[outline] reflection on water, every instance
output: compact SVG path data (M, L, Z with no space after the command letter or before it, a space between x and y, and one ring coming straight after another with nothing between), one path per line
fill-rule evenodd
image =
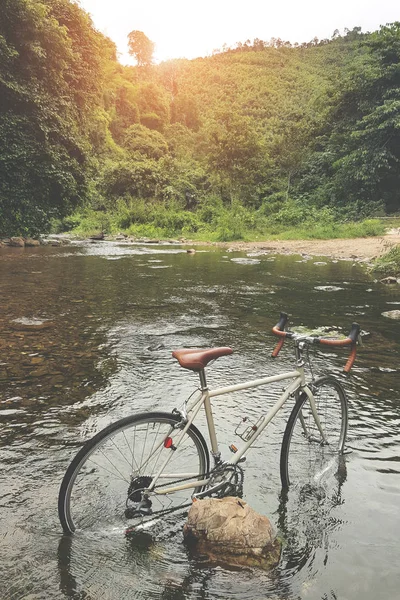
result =
M398 554L400 449L399 384L399 323L381 316L399 303L398 288L372 281L360 266L351 263L283 256L229 253L212 250L189 255L176 246L155 247L100 243L64 248L0 249L0 289L2 309L0 316L0 508L1 564L0 597L4 600L26 598L104 598L219 599L308 598L391 599L397 596L399 576L395 558ZM245 466L244 498L257 510L268 515L285 541L281 564L272 574L252 569L235 571L216 565L201 564L188 554L182 542L181 524L171 531L129 539L119 532L98 537L79 534L71 538L62 536L56 513L57 490L64 471L82 441L115 419L140 411L179 406L198 384L192 373L182 371L171 357L171 350L178 347L229 345L236 351L231 357L219 359L208 371L212 387L293 367L291 346L286 343L277 362L268 358L275 341L268 334L281 309L291 313L295 324L306 328L333 327L347 333L352 320L359 321L366 336L351 377L344 380L350 403L349 449L335 493L325 495L306 489L300 498L280 497L279 452L287 409L272 425L269 434L251 451ZM278 385L272 390L252 390L215 399L214 408L222 451L227 457L228 445L235 441L234 429L244 414L255 420L273 401ZM316 372L340 372L346 360L344 351L316 353L313 363ZM204 431L204 418L198 425Z

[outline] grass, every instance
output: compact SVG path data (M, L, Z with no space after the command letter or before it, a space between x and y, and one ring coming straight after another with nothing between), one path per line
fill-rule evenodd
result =
M338 223L326 210L320 213L314 211L306 220L297 216L288 226L287 220L275 215L269 217L257 211L247 209L238 204L228 208L221 206L204 206L195 212L186 211L177 205L153 204L138 200L118 203L113 211L105 212L86 208L65 219L62 224L57 224L58 231L67 230L78 235L90 236L101 231L110 234L122 232L134 237L144 237L156 239L187 238L195 241L214 242L247 241L332 239L365 237L383 235L387 225L384 220L370 219L358 222Z
M387 253L375 260L372 270L375 274L379 275L400 277L400 244L391 248Z

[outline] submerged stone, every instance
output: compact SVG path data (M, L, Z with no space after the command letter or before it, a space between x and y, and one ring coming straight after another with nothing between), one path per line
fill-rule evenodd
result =
M397 320L400 319L400 310L393 310L391 311L386 311L380 314L385 317Z
M47 329L52 327L55 325L52 321L45 319L31 318L23 317L12 320L11 325L12 329L16 330L25 331L37 331Z
M319 291L328 291L326 292L339 291L344 289L344 288L337 286L332 285L328 285L326 286L315 286L314 290L315 289Z
M239 264L243 264L247 265L258 264L260 263L260 260L249 258L232 258L231 261Z

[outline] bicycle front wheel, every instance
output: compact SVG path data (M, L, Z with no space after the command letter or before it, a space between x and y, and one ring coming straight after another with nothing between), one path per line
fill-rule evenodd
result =
M66 472L60 488L58 506L60 522L65 533L73 533L76 529L97 531L130 527L146 519L154 519L157 515L164 516L188 504L193 494L201 491L201 487L189 487L167 494L162 493L168 488L200 480L209 471L209 454L205 440L197 428L192 424L176 448L174 442L182 432L176 427L180 420L179 416L168 413L157 412L130 416L108 426L86 443L74 458ZM153 489L146 506L146 516L137 514L134 509L142 500L143 490L149 487L155 474L159 472L167 457L168 463Z
M289 417L284 434L281 450L280 468L282 485L285 490L290 487L302 487L308 484L312 486L324 486L333 477L337 480L342 463L340 459L343 452L347 432L348 420L348 405L346 395L340 383L332 377L326 376L316 380L311 389L314 396L317 412L323 433L322 435L313 415L308 397L305 392L301 393Z

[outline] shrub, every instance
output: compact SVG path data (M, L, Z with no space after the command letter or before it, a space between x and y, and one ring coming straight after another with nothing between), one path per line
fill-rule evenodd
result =
M392 248L385 254L377 259L374 264L372 269L374 273L390 276L388 275L399 276L400 274L400 244Z

